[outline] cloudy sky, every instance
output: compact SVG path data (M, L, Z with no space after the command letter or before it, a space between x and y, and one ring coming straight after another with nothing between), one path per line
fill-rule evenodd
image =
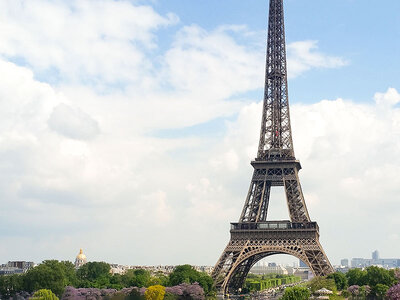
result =
M182 264L214 265L229 239L229 223L238 220L252 175L252 168L249 163L256 155L260 125L265 62L265 47L268 0L149 0L145 1L79 0L2 0L0 6L0 223L0 264L12 260L28 260L39 262L45 259L73 260L81 247L90 259L131 265ZM322 245L334 265L342 258L370 257L372 251L378 249L382 257L400 257L400 175L400 25L398 0L285 0L289 79L289 93L295 152L303 167L300 177L311 218L319 223ZM288 219L285 199L279 188L272 193L270 218Z

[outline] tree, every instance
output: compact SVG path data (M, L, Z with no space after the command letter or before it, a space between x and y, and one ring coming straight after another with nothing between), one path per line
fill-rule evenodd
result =
M187 265L181 265L176 267L169 277L169 282L171 286L178 285L182 283L191 283L198 282L199 278L199 272L195 270L192 266L185 264Z
M67 282L67 286L76 286L78 282L77 277L76 271L75 267L73 263L69 261L62 261L61 260L60 265L62 268L66 278Z
M127 298L127 300L143 300L145 299L140 293L138 289L134 288L130 293Z
M41 264L34 268L28 270L24 277L24 287L26 291L31 292L36 291L42 289L48 289L52 291L59 296L63 293L64 289L67 285L69 280L68 276L66 274L65 264L56 260L46 260Z
M366 277L365 275L366 282L369 286L374 287L378 284L383 284L388 286L392 286L396 281L396 279L394 273L395 272L391 272L388 270L374 266L373 266L366 268Z
M147 288L144 295L146 300L162 300L164 299L165 291L165 287L164 287L160 285L154 285L156 286L151 286Z
M393 286L388 290L386 295L388 299L393 300L400 300L400 284L396 284L398 285Z
M176 267L169 277L169 286L175 286L184 283L192 284L197 282L202 288L206 295L210 295L214 293L213 280L208 274L195 270L192 266L188 265L182 265Z
M332 291L336 291L336 287L335 282L333 279L328 279L325 277L315 277L307 284L311 291L311 293L313 293L318 290L324 288L328 289Z
M138 269L133 271L133 275L134 275L131 282L132 286L141 287L145 287L149 286L151 277L150 272L146 270L142 269Z
M378 299L384 299L385 296L389 288L387 285L382 284L378 284L374 287L373 291L375 295L376 295Z
M287 288L286 287L283 297L280 299L285 300L307 300L310 298L311 294L309 290L305 287L295 286L297 287Z
M32 298L29 299L36 300L59 300L59 298L50 290L46 289L42 289L40 290L39 290L34 293Z
M329 279L333 279L338 290L343 290L347 289L348 285L348 281L346 275L340 272L337 272L330 274L326 277Z
M153 276L151 276L150 280L149 285L158 285L167 286L169 284L169 280L168 276L164 275L162 272L158 272Z
M77 271L77 276L79 280L79 287L87 287L106 288L110 286L110 280L111 276L110 271L110 265L104 262L89 262L80 267Z
M367 299L365 298L371 293L371 289L370 286L366 285L365 285L361 287L360 286L359 293L363 298L363 299Z
M367 272L360 269L350 269L346 274L346 276L348 280L348 286L357 285L361 286L367 284L366 278L367 274Z
M357 297L360 293L360 286L356 285L353 285L351 286L346 290L354 297Z
M24 275L16 274L12 275L4 276L0 276L0 300L2 297L9 297L13 296L18 292L23 290L23 285Z

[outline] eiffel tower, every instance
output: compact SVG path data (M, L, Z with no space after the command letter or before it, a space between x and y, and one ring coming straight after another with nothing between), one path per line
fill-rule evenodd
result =
M254 170L250 186L240 218L238 223L231 223L231 236L230 241L216 264L212 275L219 290L225 293L236 293L241 289L249 271L255 263L268 256L276 254L287 254L297 257L307 264L316 276L324 276L334 271L319 241L319 228L316 222L312 222L308 213L298 175L301 166L294 154L289 111L284 20L283 0L270 0L267 48L266 75L261 130L257 158L251 162ZM267 216L271 186L284 186L291 221L267 221Z

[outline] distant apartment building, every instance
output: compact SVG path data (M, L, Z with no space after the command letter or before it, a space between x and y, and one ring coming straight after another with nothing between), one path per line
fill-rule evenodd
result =
M344 267L348 267L349 265L349 260L347 259L342 259L341 262L341 266Z
M250 271L250 273L258 275L273 274L288 275L288 271L282 265L278 265L274 263L269 263L268 265L256 264Z
M20 274L24 273L35 266L36 265L32 262L20 261L10 261L6 264L1 265L0 270L0 275L7 275Z
M379 257L379 253L377 250L372 253L372 258L370 259L358 258L353 258L351 261L351 267L354 268L363 268L371 266L377 266L382 267L388 269L396 268L400 267L400 259L398 258L381 258Z

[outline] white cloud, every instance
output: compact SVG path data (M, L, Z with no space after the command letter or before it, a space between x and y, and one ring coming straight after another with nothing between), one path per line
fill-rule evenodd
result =
M398 104L400 101L400 94L394 88L390 88L386 93L376 93L374 97L375 101L378 106L390 106L388 107Z
M340 57L331 56L317 51L318 47L318 41L297 41L299 42L294 42L287 45L288 74L290 78L294 78L307 71L313 68L337 68L342 67L348 64L346 60Z
M147 81L141 77L144 71L149 71L151 64L143 52L156 46L154 31L161 26L167 26L177 22L177 17L173 15L161 16L148 6L136 6L128 1L82 1L78 0L55 2L42 0L36 1L19 1L10 0L0 2L0 25L3 29L0 33L1 44L0 53L4 56L18 60L22 59L37 72L47 74L57 81L61 79L74 82L88 82L95 85L107 83L118 84L131 81Z
M53 110L48 121L48 125L52 129L60 134L73 139L91 139L98 135L100 131L99 127L97 122L90 117L89 115L78 108L73 108L63 103L56 106Z
M259 75L263 73L264 65L259 62L264 60L262 53L238 44L229 32L232 27L222 27L210 32L208 32L201 28L193 25L185 27L179 32L173 46L166 54L165 59L167 70L167 74L166 78L176 88L195 94L200 94L203 96L218 99L224 99L234 95L258 88L263 85L263 78ZM246 32L239 31L239 34L246 34Z

